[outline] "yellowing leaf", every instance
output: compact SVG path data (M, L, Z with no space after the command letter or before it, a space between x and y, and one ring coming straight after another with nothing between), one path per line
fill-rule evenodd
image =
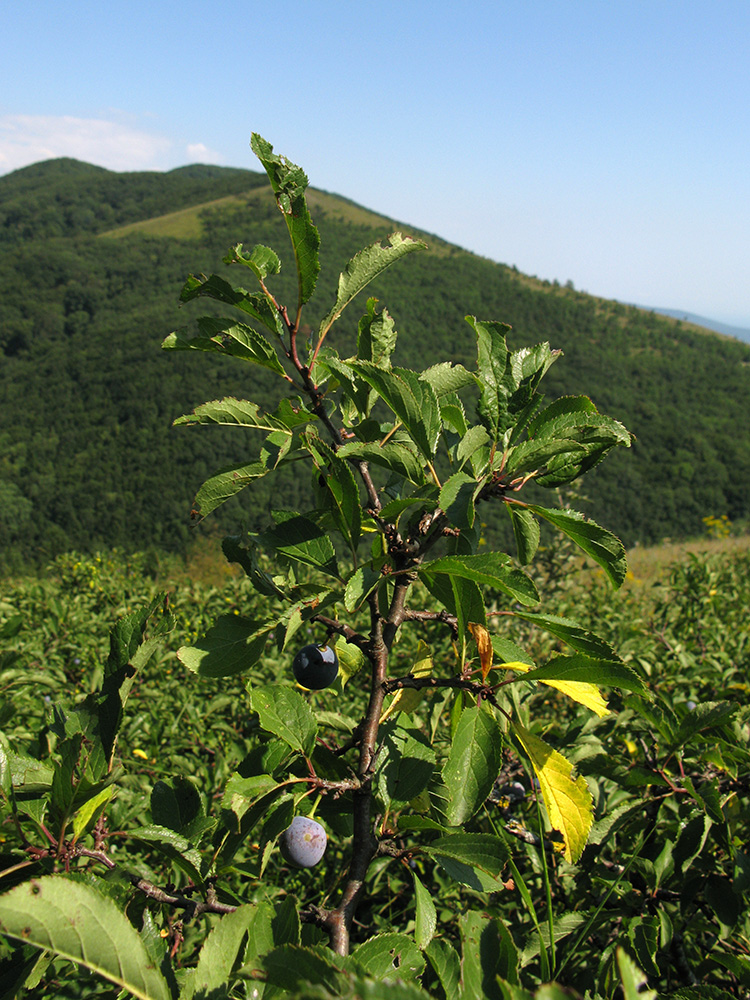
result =
M506 662L494 664L495 669L513 670L519 672L525 672L534 668L532 664L519 661L512 661L510 662Z
M589 682L540 679L538 683L542 683L555 688L596 713L600 718L610 714L607 703L597 685ZM497 664L500 669L512 669L518 672L526 672L532 669L532 665L520 662Z
M380 721L381 723L390 716L400 711L410 714L419 706L424 694L424 689L404 689L397 690L392 701L382 714ZM417 678L430 676L433 669L433 664L430 647L420 639L410 674Z
M563 836L563 854L569 862L577 861L585 846L593 818L591 795L584 777L572 778L573 766L569 761L539 738L533 735L515 721L512 728L530 760L537 776L551 826Z
M467 627L476 641L480 659L483 680L486 680L488 673L492 666L493 652L490 633L484 625L477 623L470 622Z
M598 686L592 683L573 681L540 680L540 682L558 689L569 697L595 712L600 718L610 714L606 700L604 699Z

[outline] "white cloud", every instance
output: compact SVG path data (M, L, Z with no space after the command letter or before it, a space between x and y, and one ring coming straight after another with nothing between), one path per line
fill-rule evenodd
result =
M186 145L186 152L189 163L201 163L222 164L225 158L219 153L210 149L203 143L194 143Z
M0 115L0 173L8 172L39 161L59 157L70 157L115 170L165 169L169 167L168 156L174 144L167 138L117 121L60 116Z

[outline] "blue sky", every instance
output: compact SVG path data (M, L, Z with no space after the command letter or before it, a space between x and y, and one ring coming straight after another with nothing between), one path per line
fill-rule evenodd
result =
M248 143L256 130L308 172L311 183L521 270L620 301L680 309L750 328L750 5L748 0L501 0L468 5L424 0L271 0L215 1L35 0L7 5L0 42L0 174L51 156L72 156L118 170L165 169L195 161L256 168Z

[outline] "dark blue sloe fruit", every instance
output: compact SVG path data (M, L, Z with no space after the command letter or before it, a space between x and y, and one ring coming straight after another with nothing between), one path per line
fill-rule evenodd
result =
M295 677L298 683L309 690L319 690L329 687L335 680L338 674L338 659L333 647L311 644L303 647L295 656L292 666Z
M285 830L280 839L280 847L282 855L288 863L301 868L310 868L318 864L326 850L327 842L327 836L323 827L314 820L304 816L296 816L289 827Z

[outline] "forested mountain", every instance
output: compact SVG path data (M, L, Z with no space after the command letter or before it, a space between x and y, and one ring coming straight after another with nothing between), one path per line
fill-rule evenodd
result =
M72 160L55 160L0 177L0 561L43 560L63 549L103 546L181 548L189 538L190 501L198 485L219 466L255 456L258 438L211 428L170 428L171 420L204 400L232 394L263 399L263 372L258 367L160 350L161 341L172 329L191 325L201 310L193 304L178 309L178 294L189 272L223 272L222 255L235 243L273 245L287 266L271 285L282 300L294 298L292 266L285 227L259 173L206 166L188 167L166 173L118 174ZM474 366L474 339L465 314L511 323L510 346L548 341L565 354L544 379L549 394L587 393L601 410L623 421L637 436L633 449L610 457L585 482L592 515L631 543L701 532L703 515L726 514L733 520L748 517L750 505L750 347L673 320L534 279L429 236L430 252L413 255L378 279L371 290L394 316L399 333L396 362L416 369L445 358ZM319 318L329 309L341 268L356 251L393 231L395 224L340 198L310 189L309 204L322 238L321 275L311 307ZM261 483L245 506L228 504L218 513L224 527L257 524L272 501ZM350 342L334 345L346 357L365 301L353 305L342 329ZM296 492L308 486L290 478L273 505L294 505Z

